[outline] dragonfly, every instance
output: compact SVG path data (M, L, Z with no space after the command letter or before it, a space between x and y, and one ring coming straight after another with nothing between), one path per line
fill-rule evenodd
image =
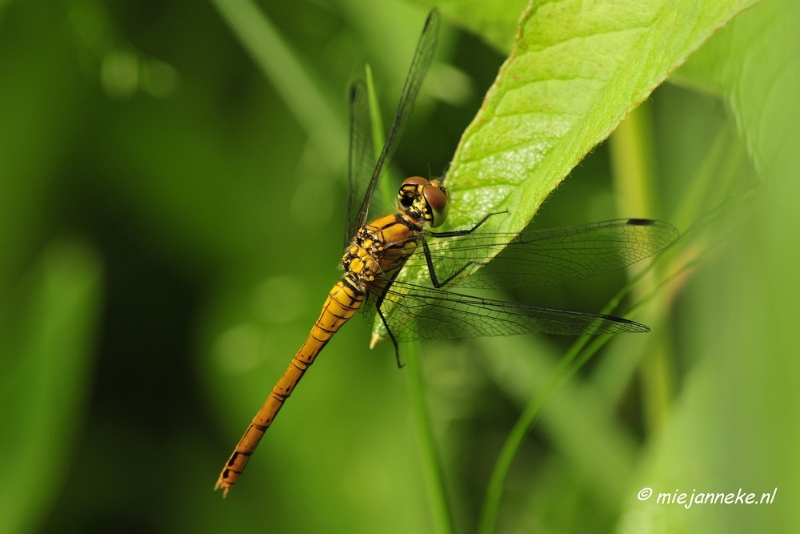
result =
M382 150L375 161L366 84L358 79L350 87L349 191L346 214L344 253L341 263L344 274L329 293L311 332L247 429L220 474L215 489L223 489L223 497L233 487L268 428L301 379L330 339L361 308L368 321L378 321L383 333L393 342L400 366L398 344L406 341L436 338L458 338L535 333L577 335L592 334L640 333L650 331L645 325L620 317L515 303L450 291L455 287L483 289L544 286L579 280L625 267L663 250L678 238L678 230L668 223L646 219L622 219L561 228L510 233L481 232L481 228L493 217L502 217L504 212L489 212L468 229L434 232L446 220L451 196L442 179L406 178L399 187L393 211L369 222L370 212L378 209L376 185L398 146L424 78L432 62L440 24L440 13L431 10L418 41L394 118ZM405 270L425 273L425 278L412 280L398 276Z

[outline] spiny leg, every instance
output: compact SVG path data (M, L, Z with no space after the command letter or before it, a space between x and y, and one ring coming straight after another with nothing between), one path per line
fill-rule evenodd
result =
M482 265L486 262L469 261L443 281L439 281L435 271L428 244L426 240L422 237L423 250L425 257L432 283L435 288L440 288L446 285L458 276L468 268L475 265ZM509 213L507 209L499 212L491 212L486 215L476 224L471 229L437 233L430 232L429 235L435 238L464 236L472 233L485 223L489 218L496 215Z
M435 288L439 288L447 284L462 273L468 267L482 263L482 262L469 261L466 263L458 270L443 281L439 282L433 263L427 241L423 237L421 240L423 246L423 250L432 284Z

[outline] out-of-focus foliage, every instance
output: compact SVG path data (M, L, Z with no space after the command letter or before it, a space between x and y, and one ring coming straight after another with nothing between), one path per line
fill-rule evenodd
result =
M66 0L59 2L0 2L0 462L4 478L0 525L2 532L426 532L432 529L405 382L388 345L368 351L369 326L356 318L329 344L269 432L239 483L224 502L212 488L223 461L305 337L337 275L345 201L346 90L369 61L387 125L425 15L418 2L343 0L231 2ZM789 532L797 530L798 371L793 332L800 304L797 198L800 67L800 12L790 0L765 0L722 29L655 93L611 143L598 146L540 206L534 224L540 227L626 216L658 216L677 224L688 237L658 263L655 277L630 299L633 305L686 259L700 258L698 269L658 292L659 299L637 317L654 327L648 336L619 336L549 400L511 466L498 516L497 532ZM544 388L571 340L522 336L473 342L425 344L423 370L456 532L474 532L492 466L520 411ZM504 59L482 42L510 47L521 3L443 2L445 22L436 62L421 95L396 162L397 174L441 174ZM507 298L598 311L626 278L617 274L535 294L520 290ZM668 506L654 502L659 492L766 492L778 487L775 504ZM676 51L666 45L694 19L676 10L671 34L651 46L655 53L606 73L627 87ZM643 157L651 213L630 213L619 177L626 158ZM694 2L721 23L749 3ZM601 97L593 116L623 118ZM644 486L656 492L647 502L636 498ZM577 155L556 160L566 171ZM647 94L630 90L629 104ZM607 24L620 22L611 8Z
M503 54L508 54L511 50L518 26L518 22L528 4L528 0L497 0L490 2L479 0L446 0L437 2L433 0L413 0L417 4L429 9L437 6L446 16L482 38L487 43Z
M80 415L85 406L85 393L89 387L94 340L100 299L101 271L96 253L84 244L57 239L43 250L33 267L2 303L2 349L4 355L0 388L0 467L10 483L1 488L5 513L0 515L0 530L7 532L27 531L39 523L37 515L52 506L75 450L75 436L83 426Z
M666 493L679 487L688 492L754 493L758 502L764 492L775 495L775 504L754 506L694 504L695 511L675 506L661 508L632 500L621 522L633 533L649 523L654 531L681 532L789 532L799 528L800 516L785 500L800 492L800 464L797 453L800 400L796 383L800 370L796 356L796 319L800 313L800 256L793 244L800 233L800 219L795 201L800 197L797 178L800 167L800 135L796 126L800 108L796 95L800 85L800 37L795 28L800 19L800 6L790 1L768 1L747 12L721 31L677 73L676 80L683 84L712 90L728 103L755 166L761 184L746 215L736 222L740 230L714 263L715 271L702 270L686 294L687 316L676 324L696 323L700 330L684 345L688 355L698 363L688 376L682 399L667 430L654 444L638 480Z

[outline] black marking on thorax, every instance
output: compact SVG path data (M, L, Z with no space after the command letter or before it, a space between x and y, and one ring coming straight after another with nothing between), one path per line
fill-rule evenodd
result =
M395 219L397 223L407 227L413 232L417 233L421 233L423 229L423 225L415 220L414 218L407 214L402 212L395 213Z
M415 244L422 234L423 226L407 213L399 212L392 217L386 217L387 221L379 226L375 224L378 220L362 227L357 231L352 244L347 250L342 260L342 266L346 272L343 282L354 291L363 294L366 286L373 284L376 277L394 277L410 254L405 252L411 242ZM362 265L358 273L350 269L354 262L358 262ZM394 228L396 225L403 228Z

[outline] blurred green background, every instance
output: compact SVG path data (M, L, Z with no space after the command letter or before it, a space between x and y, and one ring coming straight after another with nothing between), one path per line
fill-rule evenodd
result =
M388 125L427 9L412 2L351 0L259 1L254 16L226 2L65 0L48 2L0 1L0 478L0 532L428 532L433 530L403 371L398 371L388 343L368 351L369 327L356 318L325 349L226 501L211 489L231 449L304 339L338 273L346 195L347 87L370 63ZM800 299L797 201L797 67L781 60L800 56L790 22L800 19L789 3L769 0L735 20L743 29L718 35L625 123L628 127L594 150L544 204L532 227L573 224L624 216L652 216L671 221L692 236L672 256L701 259L698 268L662 293L659 308L635 317L655 327L651 337L615 339L550 400L511 468L500 510L498 532L797 532L798 423L796 323ZM529 336L468 342L424 344L423 373L456 532L474 532L490 471L509 430L534 392L539 391L572 340ZM395 161L398 175L441 174L505 58L495 25L476 36L446 12L436 60ZM773 505L681 508L636 501L643 486L659 491L767 492L779 488ZM626 280L623 272L565 287L507 297L597 312ZM640 142L654 205L645 211L625 201L621 167L630 139ZM741 51L741 69L714 67ZM712 225L695 223L723 203Z

